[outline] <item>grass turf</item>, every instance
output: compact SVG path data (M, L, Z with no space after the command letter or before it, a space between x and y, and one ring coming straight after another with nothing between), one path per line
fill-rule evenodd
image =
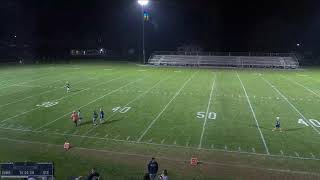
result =
M22 140L52 144L63 144L66 138L76 147L81 147L95 149L114 150L120 152L154 155L160 155L185 159L193 155L204 156L208 161L212 160L210 156L218 151L226 151L238 152L255 156L265 155L269 157L292 159L285 168L304 171L319 172L314 165L320 156L319 150L320 114L319 108L320 98L320 72L316 69L293 71L269 70L232 70L200 69L160 68L116 64L80 65L47 65L12 67L3 67L0 71L0 134L3 141L9 141L10 146L3 147L1 161L16 160L50 160L56 162L61 162L61 157L69 158L66 154L58 156L56 151L46 150L46 159L43 154L28 156L19 154L18 150L31 145L24 143L13 143L9 140ZM102 107L106 114L105 123L93 126L91 120L93 110L97 110ZM70 119L71 111L81 109L84 118L82 124L76 129ZM125 171L112 176L127 179L126 172L137 178L144 169L125 167ZM277 115L281 118L282 132L272 132ZM83 174L87 172L78 161L70 156L70 164L80 168L79 173ZM64 178L70 175L67 170L59 169L56 173L57 177ZM260 162L268 167L282 168L283 164L276 165L271 162ZM63 86L67 80L71 85L71 92L67 94ZM58 102L55 106L47 107L39 106L46 102ZM303 162L304 166L296 167L296 160ZM102 166L103 162L96 161L97 165ZM172 173L174 177L178 178L179 174ZM60 163L55 166L66 167ZM311 162L304 161L311 158ZM247 161L245 157L241 162ZM118 167L114 169L124 169ZM111 170L107 168L106 172Z

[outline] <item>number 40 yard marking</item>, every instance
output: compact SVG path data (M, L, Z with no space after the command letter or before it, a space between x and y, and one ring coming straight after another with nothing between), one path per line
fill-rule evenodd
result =
M207 114L207 118L209 119L213 119L212 120L216 119L216 113L214 112L210 112ZM206 117L206 112L198 112L197 114L197 118L202 119Z
M117 111L121 113L125 113L129 111L131 108L132 107L116 107L112 109L113 112L117 112Z
M307 120L311 123L311 126L312 124L315 128L316 127L320 128L320 122L318 120L312 119ZM306 126L310 126L309 125L305 120L301 119L299 119L298 122L300 124L302 124Z

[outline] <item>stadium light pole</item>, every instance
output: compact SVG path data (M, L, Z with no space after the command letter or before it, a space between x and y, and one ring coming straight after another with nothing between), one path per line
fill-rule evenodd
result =
M145 60L145 27L144 29L145 24L143 23L145 23L144 16L144 7L149 4L149 0L138 0L138 2L141 6L142 14L142 47L143 61L144 65L146 63Z

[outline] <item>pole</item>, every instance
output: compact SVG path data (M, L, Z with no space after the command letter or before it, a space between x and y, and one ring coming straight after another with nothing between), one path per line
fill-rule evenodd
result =
M143 64L146 64L145 59L145 26L144 22L145 24L144 13L144 7L142 4L141 8L142 6L141 11L142 9L142 48L143 60Z

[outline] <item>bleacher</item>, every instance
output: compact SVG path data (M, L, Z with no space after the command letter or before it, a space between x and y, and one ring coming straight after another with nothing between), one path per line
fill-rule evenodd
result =
M156 52L149 58L148 62L149 64L159 66L194 66L217 67L230 67L253 68L274 68L291 69L295 69L299 67L299 63L297 59L294 54L285 54L273 53L264 54L266 53L257 54L253 54L249 53L245 54L233 53L194 53L172 52Z

